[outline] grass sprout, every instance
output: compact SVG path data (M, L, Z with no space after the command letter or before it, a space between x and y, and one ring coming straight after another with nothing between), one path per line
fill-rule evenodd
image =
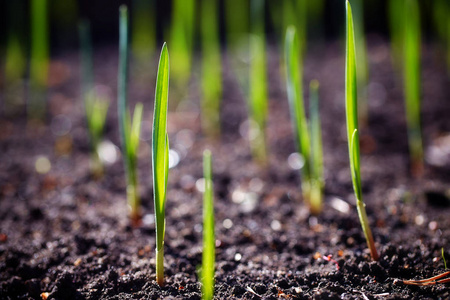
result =
M203 243L202 266L202 270L201 274L202 280L202 299L213 299L214 293L215 254L215 242L214 207L213 185L212 176L212 156L210 150L205 150L203 154L203 168L205 184L205 188L203 198Z
M262 164L267 162L266 140L265 133L268 110L267 87L266 58L266 45L264 25L264 0L251 0L251 25L250 48L250 55L251 59L250 64L249 109L250 120L249 124L250 142L253 156L255 160Z
M446 271L447 267L447 264L445 256L444 248L442 246L441 250L441 254L443 259L444 264L444 268Z
M310 206L312 214L319 214L322 210L324 181L323 174L323 153L321 129L319 109L319 82L313 79L310 83L310 127L311 149L310 168L311 172L310 195Z
M201 105L202 111L202 128L204 133L210 137L217 137L220 133L220 106L222 94L221 58L220 42L219 41L218 4L217 0L203 0L201 10L202 17L201 21L202 67L201 81L202 85L202 92L203 92Z
M411 160L411 170L413 175L420 176L423 172L423 149L422 145L420 109L421 103L420 65L421 47L420 18L419 6L417 0L405 0L404 14L409 17L404 17L404 38L403 55L404 59L403 64L403 75L404 85L405 105L408 134L409 147Z
M90 27L88 21L82 21L79 25L79 30L81 49L81 90L84 103L86 117L91 146L91 165L90 163L91 172L95 178L99 178L103 176L104 169L99 154L99 145L103 138L103 132L110 101L106 96L96 92L93 87L93 75L92 52L92 44L90 38Z
M36 119L43 119L46 112L45 89L47 85L49 64L49 47L48 0L37 1L31 1L31 41L30 64L30 78L32 89L34 93L29 102L28 112L31 118Z
M365 205L363 201L361 184L360 155L358 128L357 91L356 56L354 31L351 7L348 0L346 2L346 56L345 79L346 116L350 166L351 174L356 200L358 214L366 240L369 249L373 260L378 260L378 255L373 238L366 212Z
M287 28L285 43L286 74L287 84L287 92L290 109L291 119L293 124L293 128L297 149L304 158L305 164L301 170L302 190L303 198L311 206L310 195L311 197L311 164L310 166L311 156L310 139L304 106L302 79L301 56L299 48L299 42L296 34L296 30L294 26Z
M118 106L119 126L121 137L123 157L124 157L124 166L126 171L127 189L127 197L129 205L131 209L130 214L131 221L135 226L139 224L141 219L137 169L137 158L142 117L143 113L143 105L140 103L136 104L132 119L127 106L127 88L128 54L128 11L126 6L122 5L120 8L119 45L119 62L118 85Z
M152 140L152 164L154 203L156 226L156 278L157 282L160 286L164 285L164 246L165 224L165 205L166 201L169 164L169 141L167 131L168 92L169 90L169 55L165 42L161 51L157 75L155 95Z

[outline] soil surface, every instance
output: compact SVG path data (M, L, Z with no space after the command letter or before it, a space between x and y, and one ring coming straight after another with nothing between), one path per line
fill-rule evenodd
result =
M442 59L435 46L425 45L423 51L423 128L426 157L425 172L421 178L413 178L410 173L401 79L392 67L387 43L373 36L369 41L370 81L367 92L370 108L368 126L361 130L363 194L380 258L377 262L371 260L357 215L349 170L344 111L344 55L339 43L311 46L305 62L305 87L312 78L320 80L320 104L323 132L325 175L325 201L322 215L312 216L301 198L299 170L295 169L296 161L284 81L280 74L279 49L271 47L269 51L270 115L268 125L269 162L265 168L253 162L245 133L247 112L245 98L230 63L230 56L224 55L224 94L222 106L222 135L219 141L208 141L200 132L198 70L194 72L188 92L171 87L171 102L183 94L183 102L169 116L169 135L174 158L179 157L179 163L170 169L166 212L165 263L165 287L159 287L155 280L155 227L153 213L150 143L156 59L150 64L133 64L130 76L130 104L144 101L145 115L139 158L140 191L143 209L143 225L134 229L128 220L123 163L118 152L119 140L116 111L117 53L115 48L96 49L95 79L112 98L104 137L111 142L104 178L94 179L89 172L89 146L79 89L78 54L62 54L53 60L47 125L27 122L23 114L1 117L0 137L0 299L201 299L198 271L202 252L202 195L200 191L202 174L202 151L207 147L213 151L216 222L216 299L450 299L450 284L439 284L421 287L396 284L395 279L422 279L445 272L441 249L450 265L450 202L449 198L450 162L450 111L447 73ZM44 163L44 173L36 172L37 160ZM46 174L43 156L52 166Z

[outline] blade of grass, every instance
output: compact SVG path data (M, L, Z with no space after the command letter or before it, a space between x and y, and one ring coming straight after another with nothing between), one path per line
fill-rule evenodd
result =
M292 26L286 31L285 48L287 91L291 116L297 149L304 158L305 163L301 171L302 179L302 191L304 199L311 206L310 196L311 188L311 170L310 164L311 160L310 147L310 139L304 107L302 79L302 72L301 55L299 47L299 42L296 33L296 28Z
M267 159L265 133L268 110L267 90L266 55L266 43L264 25L264 0L251 0L251 15L252 19L251 24L250 51L251 55L250 70L250 80L249 103L251 142L252 153L255 159L262 164L266 164Z
M127 105L127 89L128 67L128 11L126 5L120 6L119 43L119 62L118 85L118 107L119 129L121 137L123 157L127 183L127 197L129 205L131 209L130 213L130 217L133 225L136 226L140 224L141 215L140 210L140 202L138 185L137 166L137 156L139 144L139 135L143 109L142 104L138 103L135 108L133 120L131 118Z
M203 154L203 165L204 171L205 189L203 199L203 243L202 266L202 299L213 299L214 293L214 284L215 262L215 255L214 210L213 184L212 177L212 158L210 150L205 150Z
M311 147L311 179L312 177L311 186L311 212L314 214L319 214L322 209L322 197L324 184L323 175L323 154L321 130L319 110L319 94L318 96L319 82L313 79L310 83L310 125Z
M167 118L168 102L169 80L169 57L166 44L164 43L161 52L159 63L156 84L153 125L152 142L152 168L156 229L156 280L161 287L164 283L164 246L165 224L165 209L166 195L168 176L168 158L169 142L167 132Z
M377 260L378 256L369 224L362 196L360 168L360 155L358 131L357 96L356 58L353 21L351 7L348 0L346 2L346 54L345 83L346 113L347 133L349 149L349 156L352 181L356 199L358 214L367 243L373 260Z
M423 172L423 150L422 145L420 109L421 103L420 99L421 95L420 60L421 53L420 14L418 4L416 0L405 0L405 13L408 17L404 17L404 60L403 64L404 72L403 76L404 82L405 104L406 115L408 131L408 135L411 163L411 170L414 176L420 176Z

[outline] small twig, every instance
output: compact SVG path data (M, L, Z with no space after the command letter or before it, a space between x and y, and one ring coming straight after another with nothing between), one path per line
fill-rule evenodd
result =
M426 279L420 280L395 280L393 284L397 284L402 283L406 285L411 285L422 286L440 284L446 283L450 283L450 278L440 279L450 275L450 271L448 271L441 274Z

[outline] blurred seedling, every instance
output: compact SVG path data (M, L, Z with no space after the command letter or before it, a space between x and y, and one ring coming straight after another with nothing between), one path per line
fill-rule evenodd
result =
M127 185L127 197L130 208L130 216L133 226L139 225L141 220L140 201L138 185L137 164L139 141L143 111L143 107L142 103L137 103L134 110L133 118L131 118L127 105L128 47L128 14L127 7L123 5L120 8L119 45L119 61L118 84L118 112L119 126L121 137L122 149Z

